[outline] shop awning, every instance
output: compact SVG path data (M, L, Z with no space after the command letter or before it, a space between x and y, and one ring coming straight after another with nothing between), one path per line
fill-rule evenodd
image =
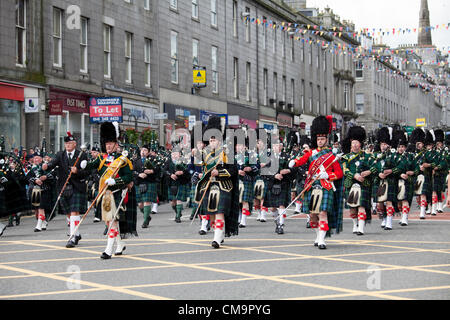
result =
M14 100L17 101L24 101L24 86L23 86L1 82L0 83L0 99Z

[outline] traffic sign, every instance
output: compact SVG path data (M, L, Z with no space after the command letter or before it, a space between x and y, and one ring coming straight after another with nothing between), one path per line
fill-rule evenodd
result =
M166 113L155 113L154 116L154 120L167 120L168 118L168 114Z

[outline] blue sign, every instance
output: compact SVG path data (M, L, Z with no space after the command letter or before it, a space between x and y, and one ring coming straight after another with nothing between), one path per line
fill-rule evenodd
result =
M200 111L200 120L205 124L207 124L208 121L210 116L216 116L225 118L226 124L227 126L228 124L228 114L220 114L212 112L206 111Z

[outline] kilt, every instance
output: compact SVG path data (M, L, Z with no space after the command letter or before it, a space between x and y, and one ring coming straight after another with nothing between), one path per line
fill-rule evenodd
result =
M441 193L444 192L445 188L445 184L446 174L444 173L436 173L433 177L432 191L435 192L437 192L438 197L438 201L441 201Z
M6 208L5 201L6 203L5 194L5 190L3 186L1 184L0 186L0 218L8 216L8 214L6 210Z
M310 189L306 192L305 193L305 197L303 203L302 211L307 214L309 214L309 209L312 190L313 187L318 186L322 187L323 194L322 201L320 207L320 211L330 212L333 211L333 205L334 193L333 189L327 190L321 186L320 182L316 181L313 185L311 189Z
M297 195L301 193L303 190L305 186L305 180L300 180L302 181L297 181L296 184L296 193Z
M371 206L371 187L365 187L361 186L361 193L360 206L366 208L370 208ZM344 197L345 209L349 209L350 208L347 203L347 200L349 196L351 188L345 188Z
M210 184L210 185L205 195L198 213L200 215L214 215L220 213L227 215L229 214L233 207L231 202L233 195L233 189L228 192L219 188L220 190L220 195L218 205L216 211L208 211L208 204L210 192L214 185L220 186L218 182L214 182Z
M182 185L178 185L178 191L176 195L172 195L170 191L170 185L168 188L168 199L169 201L173 200L184 201L182 202L187 201L187 199L190 195L190 185L188 184L180 184Z
M254 188L255 182L252 180L248 180L244 179L240 181L242 181L244 185L244 189L242 199L243 202L252 202L254 198Z
M4 193L5 201L5 207L8 215L17 213L25 211L31 209L30 203L27 199L26 190L14 182L8 182L2 185L5 189Z
M387 200L385 200L391 202L395 203L399 200L397 200L398 192L398 179L392 178L388 179L386 179L388 183ZM381 182L381 179L377 178L374 183L372 187L372 196L374 200L374 202L378 202L377 192Z
M281 206L287 207L291 201L291 183L289 182L290 183L285 183L281 185L281 191L279 195L274 195L271 188L272 184L269 185L267 189L264 200L264 206L270 208L278 208Z
M46 211L51 211L53 207L52 206L52 197L51 190L49 189L47 190L42 190L41 193L40 205L38 206L33 206L30 201L31 209L43 209ZM28 191L30 195L29 197L31 202L31 193L33 188L30 188Z
M147 190L144 194L139 192L139 187L136 187L136 202L138 203L142 203L147 202L156 203L157 201L157 184L158 183L155 182L151 183L145 183L147 186Z
M190 192L190 199L192 207L195 209L198 207L198 204L194 201L195 197L195 193L197 185L197 184L192 183L191 185Z
M121 234L130 233L136 231L137 219L137 212L136 191L134 185L133 188L128 191L128 202L125 204L126 208L125 212L119 210L119 228ZM121 196L121 192L116 192L115 197L116 202L116 206L120 202ZM118 202L116 199L116 193L118 197Z
M262 180L264 183L264 187L262 191L262 200L263 202L268 191L268 187L269 183L270 180L266 179L264 179L261 177L257 177L254 182L254 186L258 180ZM254 187L253 189L253 194L254 192Z
M59 204L63 214L69 214L72 212L78 212L82 214L84 214L87 209L87 194L84 192L80 192L74 188L72 196L68 198L63 195L61 196Z
M405 183L405 187L406 199L404 200L407 200L409 204L409 206L411 206L413 198L414 198L414 179L410 177Z

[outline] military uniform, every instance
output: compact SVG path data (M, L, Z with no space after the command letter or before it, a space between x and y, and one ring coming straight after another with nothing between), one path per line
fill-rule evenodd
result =
M183 159L177 159L169 158L164 166L164 172L168 186L168 200L172 202L172 207L175 212L175 222L180 223L182 214L183 206L182 202L186 202L188 197L190 196L190 177L188 168L187 164L183 163ZM180 170L182 174L178 176L176 180L172 179L171 176Z
M240 222L240 227L246 227L246 219L251 213L250 209L252 205L254 198L254 190L256 179L259 173L259 165L257 161L256 153L245 151L246 152L239 153L235 155L235 164L239 173L239 169L240 170L245 172L244 176L238 174L239 183L240 203L242 207ZM250 171L245 171L245 168L250 168Z

